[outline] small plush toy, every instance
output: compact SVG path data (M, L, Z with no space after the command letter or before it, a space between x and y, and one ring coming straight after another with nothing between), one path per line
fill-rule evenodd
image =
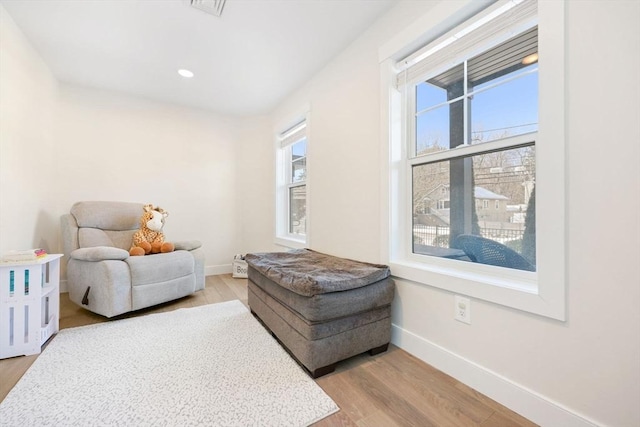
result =
M140 228L133 236L132 246L129 251L131 256L141 256L152 253L152 254L159 253L172 252L175 248L173 244L164 241L164 235L162 231L163 226L168 213L159 207L155 207L151 204L146 204L143 209L144 212L140 220Z

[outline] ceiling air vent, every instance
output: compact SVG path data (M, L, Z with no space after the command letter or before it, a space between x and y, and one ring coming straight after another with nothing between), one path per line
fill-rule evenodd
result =
M196 8L216 16L220 16L221 14L226 0L189 0L192 7Z

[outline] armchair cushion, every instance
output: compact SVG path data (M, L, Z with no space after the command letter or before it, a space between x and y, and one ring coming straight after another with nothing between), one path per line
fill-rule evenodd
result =
M125 259L125 262L129 265L131 274L131 282L132 286L136 286L162 282L187 276L194 274L194 257L187 251L173 251L175 252L162 253L149 255L142 257L132 256Z
M92 261L94 262L108 260L124 260L129 257L128 251L114 247L100 246L93 247L87 247L74 250L70 255L72 259L84 261Z
M82 248L93 247L98 246L111 247L115 246L113 242L103 230L95 228L79 228L78 232L78 236L79 246Z
M73 205L70 211L76 220L79 228L95 228L103 230L136 230L139 226L139 220L142 210L142 204L138 203L93 201L91 202L80 202Z

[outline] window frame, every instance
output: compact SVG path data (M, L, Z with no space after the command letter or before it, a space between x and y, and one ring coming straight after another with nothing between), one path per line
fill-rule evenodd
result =
M441 35L410 28L380 48L382 102L381 106L383 190L386 194L381 203L381 228L383 240L382 258L390 265L392 274L397 278L465 295L558 320L565 320L566 313L565 300L565 212L566 208L565 187L565 106L564 7L563 2L538 2L539 86L539 126L536 138L536 187L542 189L536 192L536 222L537 272L530 272L414 254L411 250L411 184L409 171L411 154L405 131L406 122L402 94L396 87L397 62L408 55L408 48L427 44ZM451 29L469 16L469 12L458 6L441 4L436 12L421 20L429 28L438 28L438 22L448 22ZM498 1L468 20L469 25L480 15L503 5L507 1ZM459 148L459 152L473 150L473 146Z
M309 238L309 123L309 112L288 121L286 125L279 126L275 136L276 176L275 191L276 195L275 234L274 243L288 248L304 248L308 246ZM290 194L291 188L305 186L306 191L305 227L305 234L291 233L291 213ZM306 141L305 156L305 180L293 181L292 176L293 168L292 147L304 139ZM288 136L299 127L303 127L303 136L293 141L287 141Z

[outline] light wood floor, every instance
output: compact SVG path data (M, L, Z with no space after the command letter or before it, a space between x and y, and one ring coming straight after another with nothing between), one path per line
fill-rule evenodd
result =
M470 426L501 427L505 426L524 427L536 425L521 416L394 346L390 346L387 352L372 357L364 354L339 363L335 372L315 380L342 410L314 424L318 427L343 426L351 427L382 426L386 427L401 426ZM234 279L229 275L207 276L205 290L188 297L123 317L128 317L238 299L247 305L247 279ZM0 360L0 400L4 399L7 394L38 356L34 355ZM77 306L69 301L67 294L61 294L60 329L108 321Z

